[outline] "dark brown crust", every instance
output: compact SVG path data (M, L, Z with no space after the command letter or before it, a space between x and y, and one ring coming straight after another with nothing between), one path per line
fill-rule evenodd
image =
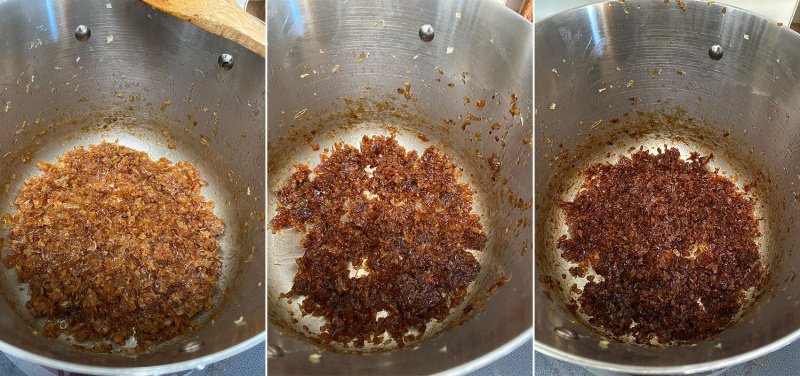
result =
M715 335L732 325L746 302L745 291L753 287L759 293L770 277L761 262L756 240L760 235L754 213L755 200L747 197L728 179L708 169L707 164L714 156L701 157L694 152L687 163L676 148L653 155L641 150L629 158L622 156L615 165L607 163L590 165L584 173L588 181L573 202L559 202L569 226L569 238L565 235L557 242L563 258L580 265L569 270L573 276L583 276L590 266L604 280L586 283L579 299L581 310L589 316L591 325L605 329L616 339L632 334L638 344L649 344L653 338L663 345L695 343Z
M407 153L393 138L364 136L359 150L346 144L336 144L330 157L324 157L312 173L308 166L296 164L297 170L283 187L276 192L280 202L277 215L271 220L272 230L292 228L306 233L301 243L306 253L297 259L298 269L292 289L286 296L305 296L301 309L307 314L324 317L328 323L322 327L321 339L326 343L338 342L346 346L353 340L356 347L363 347L366 341L377 344L384 342L380 335L386 331L402 348L407 340L417 339L406 333L415 328L421 338L430 320L442 320L465 299L467 287L480 270L480 264L466 249L481 250L487 241L476 214L472 213L472 192L468 186L458 182L459 174L449 158L432 146L419 158L415 150ZM350 278L349 264L358 267L363 263L368 275ZM389 316L376 320L376 314L385 310ZM364 168L374 168L371 178Z
M191 317L200 311L210 309L221 266L215 236L223 232L223 224L212 212L214 204L200 196L200 188L206 183L198 177L198 169L182 161L174 165L165 158L153 162L147 154L114 144L104 142L87 150L80 146L68 152L55 164L41 162L38 166L43 174L27 181L15 203L18 209L13 218L11 253L5 259L5 267L15 267L19 282L29 284L30 298L26 305L33 315L47 318L43 334L51 339L63 334L72 335L75 340L109 340L121 345L135 332L139 350L191 330Z

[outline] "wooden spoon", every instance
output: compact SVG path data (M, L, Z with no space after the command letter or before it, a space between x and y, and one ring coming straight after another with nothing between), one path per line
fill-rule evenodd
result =
M524 17L530 21L533 21L533 0L525 0L521 6L518 12Z
M233 41L264 57L266 53L266 32L264 24L241 8L232 0L140 0L154 8L191 23L205 30Z

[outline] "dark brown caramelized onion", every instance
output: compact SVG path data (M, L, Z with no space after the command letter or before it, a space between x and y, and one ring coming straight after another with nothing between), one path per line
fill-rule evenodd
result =
M303 313L326 318L320 339L329 345L333 340L347 346L353 340L356 347L363 347L365 342L377 344L394 339L401 348L406 341L421 338L430 320L442 320L465 299L468 285L476 278L481 266L468 249L481 251L487 240L476 214L472 213L472 191L466 184L457 182L460 175L450 158L431 146L419 157L416 151L407 152L392 138L380 136L362 138L360 150L345 144L337 144L329 157L322 156L322 162L311 171L307 165L295 164L297 170L277 193L279 201L278 212L271 222L273 230L292 228L306 233L301 241L305 254L297 259L298 268L291 291L283 296L305 297L301 306ZM351 276L351 267L365 271ZM418 335L408 334L410 329L415 329ZM380 337L386 331L389 338Z
M570 269L572 276L583 277L591 269L602 278L593 278L584 286L578 302L592 325L601 328L617 339L632 336L636 343L669 345L694 343L718 334L734 323L746 303L746 291L760 292L769 277L761 261L756 240L760 235L754 212L755 201L749 198L728 179L708 169L707 164L714 156L701 157L693 152L688 162L680 158L680 152L673 148L654 155L640 150L629 158L622 156L616 164L605 163L591 165L585 170L586 182L573 202L558 202L565 213L570 232L557 242L563 258L579 265Z

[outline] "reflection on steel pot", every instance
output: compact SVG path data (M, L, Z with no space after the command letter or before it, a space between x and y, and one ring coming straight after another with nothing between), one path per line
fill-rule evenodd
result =
M7 188L0 201L6 211L13 212L12 204L27 178L40 174L35 162L50 161L76 146L116 140L122 145L147 152L155 158L165 157L175 162L185 160L197 166L208 184L200 193L215 202L215 213L225 224L225 232L219 238L223 268L213 310L195 317L200 327L188 335L154 347L151 351L132 356L97 354L76 350L69 341L45 339L40 333L44 320L32 317L25 307L26 293L19 290L14 270L4 267L0 284L5 299L0 304L0 350L22 359L58 369L95 374L161 374L194 368L234 355L263 340L265 311L264 296L265 281L263 224L265 123L264 59L231 41L206 32L137 1L113 0L97 2L0 1L0 31L3 47L0 57L0 121L5 130L0 140L0 149L5 156L0 163L0 177ZM221 54L229 54L237 60L232 70L222 70L217 63Z
M496 359L531 337L532 309L531 227L532 205L532 25L518 14L492 1L420 1L386 3L377 1L322 1L292 2L275 0L268 3L268 90L270 95L268 125L268 220L274 216L277 202L274 192L292 174L294 162L318 164L319 154L341 141L357 146L363 135L394 135L401 146L421 152L430 145L442 149L463 171L462 179L474 189L474 208L489 239L484 251L478 253L482 268L462 307L455 309L443 322L430 325L423 340L399 350L360 355L327 352L300 338L318 334L321 319L301 315L296 297L292 303L279 295L289 291L297 268L295 259L303 253L297 232L268 233L268 372L279 374L424 374L450 370L463 373ZM494 154L501 160L500 175L494 188L488 159ZM504 274L508 281L491 296L487 292ZM380 345L365 349L347 348L352 351L388 350ZM462 313L470 303L475 309L469 314Z
M536 188L536 347L542 353L587 366L631 373L685 373L720 368L761 356L800 337L800 318L793 310L800 302L800 286L794 277L799 255L792 252L800 240L792 229L800 210L797 198L800 169L799 139L800 97L796 76L800 73L800 35L767 19L726 5L697 1L675 2L630 1L604 3L565 12L536 24ZM759 245L762 259L772 274L763 296L745 311L741 321L715 337L689 346L651 348L606 341L580 323L583 319L568 312L569 289L575 282L555 245L559 237L566 232L562 212L555 203L558 199L571 200L581 182L580 172L590 163L615 160L633 147L654 150L665 145L679 148L684 156L693 151L716 156L712 165L738 177L738 187L753 183L752 195L758 199L757 214L761 219Z

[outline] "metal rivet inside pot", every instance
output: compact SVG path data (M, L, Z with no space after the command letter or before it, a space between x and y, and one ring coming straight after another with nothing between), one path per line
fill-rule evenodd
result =
M284 352L283 352L282 348L276 345L268 345L267 350L267 354L269 358L279 358L284 356Z
M204 347L204 342L198 341L192 341L183 345L180 350L182 352L192 352L196 351L202 347L203 345Z
M85 25L80 25L76 28L75 32L75 36L78 41L83 42L88 40L91 36L91 30Z
M558 336L564 338L564 339L575 340L579 339L578 335L574 330L562 327L557 327L553 330Z
M233 56L230 55L226 53L224 53L219 56L218 61L219 66L224 70L228 70L232 69L234 65L234 61Z
M430 42L434 37L434 31L432 26L428 24L424 24L426 25L421 26L419 30L419 35L420 39L426 42Z
M719 60L721 59L723 55L723 51L721 46L719 45L714 45L709 48L709 49L708 53L710 58L714 60Z

